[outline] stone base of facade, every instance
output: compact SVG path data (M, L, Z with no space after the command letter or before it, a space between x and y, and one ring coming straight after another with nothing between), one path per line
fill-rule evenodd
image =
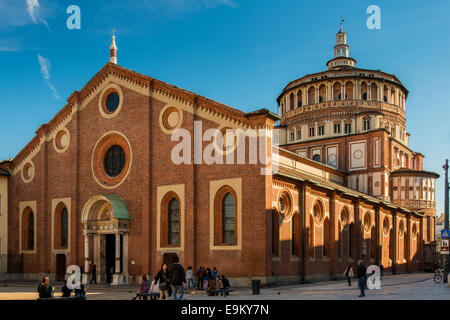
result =
M128 284L127 280L128 280L126 275L122 274L113 274L113 280L111 284L112 285L121 285Z
M50 282L55 282L56 280L56 274L40 273L25 273L27 274L21 273L0 273L0 281L33 281L42 282L43 278L48 275Z

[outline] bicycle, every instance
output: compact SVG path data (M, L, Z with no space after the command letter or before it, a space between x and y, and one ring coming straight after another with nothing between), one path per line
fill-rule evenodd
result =
M440 267L441 268L437 268L434 272L434 282L438 284L439 283L442 281L443 277L443 275L444 269Z

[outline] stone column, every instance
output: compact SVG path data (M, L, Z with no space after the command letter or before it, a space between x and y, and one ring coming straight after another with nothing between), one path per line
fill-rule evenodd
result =
M128 274L128 233L124 233L123 236L123 273L126 278Z
M393 274L396 274L397 255L397 246L398 242L397 229L397 214L395 211L393 214L393 237L394 235L393 244L393 255L392 268Z
M406 244L406 251L405 255L406 255L407 268L407 272L410 273L411 271L411 218L408 214L407 219L407 230L405 238Z
M120 273L120 234L118 231L115 235L115 273L118 274Z
M124 284L124 277L123 275L120 271L120 233L117 231L115 234L115 271L113 275L113 280L112 285L117 285Z
M338 216L336 209L336 191L333 191L331 196L330 209L330 234L326 236L330 237L329 241L330 247L330 275L332 280L335 280L337 277L337 264L336 257L337 259L336 249L336 229L338 226L337 220ZM339 229L337 232L340 232Z
M358 199L355 204L354 214L355 228L356 233L355 246L355 256L357 260L362 258L362 241L363 236L361 220L360 213L361 210L360 205L361 201L362 200Z
M85 249L84 253L85 259L85 264L84 271L86 274L89 270L89 264L90 260L89 253L89 234L86 230L84 233L85 241Z
M96 273L97 282L101 281L100 280L100 261L99 256L100 258L99 245L99 236L97 233L93 235L94 249L93 263L96 265L97 275Z

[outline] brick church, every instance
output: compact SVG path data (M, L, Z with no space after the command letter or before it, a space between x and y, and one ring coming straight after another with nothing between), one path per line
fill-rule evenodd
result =
M117 49L114 35L110 49L110 60L82 89L71 94L65 106L47 123L40 126L31 140L14 158L0 162L0 246L3 262L0 271L35 279L48 274L54 279L63 279L68 265L81 265L86 273L96 264L99 283L111 278L113 284L137 282L141 274L156 274L163 262L170 263L176 254L185 267L214 266L231 280L232 285L249 286L252 279L261 279L263 284L306 282L340 278L346 266L363 259L366 265L382 264L386 272L401 273L424 270L435 258L435 181L439 175L423 170L423 155L410 149L405 114L408 91L396 76L377 70L360 69L349 55L346 33L340 28L334 48L334 58L328 61L326 71L304 76L289 83L277 99L280 115L262 109L247 113L117 65ZM259 134L258 150L267 155L270 161L252 161L254 150L245 146L251 138L238 139L228 132L251 129ZM186 141L191 148L181 148L183 163L173 161L182 137L189 137ZM213 163L200 158L215 143ZM244 161L239 162L236 151L240 144L244 145ZM213 129L221 134L207 134Z

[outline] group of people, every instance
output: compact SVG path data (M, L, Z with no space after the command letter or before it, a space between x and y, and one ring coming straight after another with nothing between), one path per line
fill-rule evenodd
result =
M40 299L50 298L54 298L54 294L55 288L50 284L49 277L44 277L42 281L39 285L37 289L38 294ZM84 300L86 299L86 293L83 285L80 280L80 288L75 290L74 294L77 298ZM60 296L64 298L68 297L71 297L72 293L72 289L68 288L66 283L65 282L63 286L61 289L62 295Z
M358 286L360 290L360 295L357 297L365 297L365 295L364 291L367 287L367 269L364 265L363 260L359 260L358 262L358 266L356 278L358 279ZM353 265L349 264L348 265L344 273L344 275L347 279L348 282L348 286L351 286L351 278L354 276L352 266ZM383 271L384 269L382 264L379 265L380 271L380 280L383 275Z
M204 267L200 266L197 272L197 284L198 290L207 290L208 295L217 295L217 291L219 290L225 289L230 287L229 281L225 277L224 275L220 276L218 275L218 271L214 266L213 269L208 267ZM221 292L222 296L225 292Z
M164 262L155 277L151 283L145 274L141 276L141 281L137 296L145 297L149 295L154 296L159 293L159 297L161 300L165 300L172 296L176 300L180 300L184 297L185 284L187 283L186 290L194 290L194 276L193 269L190 265L185 273L183 266L179 262L178 257L174 257L174 262L169 269L167 264ZM227 295L226 291L221 289L230 288L230 284L223 274L220 278L216 268L208 268L200 267L197 272L198 283L197 284L198 290L202 290L206 289L209 295L218 295L218 291L224 291L220 293Z

